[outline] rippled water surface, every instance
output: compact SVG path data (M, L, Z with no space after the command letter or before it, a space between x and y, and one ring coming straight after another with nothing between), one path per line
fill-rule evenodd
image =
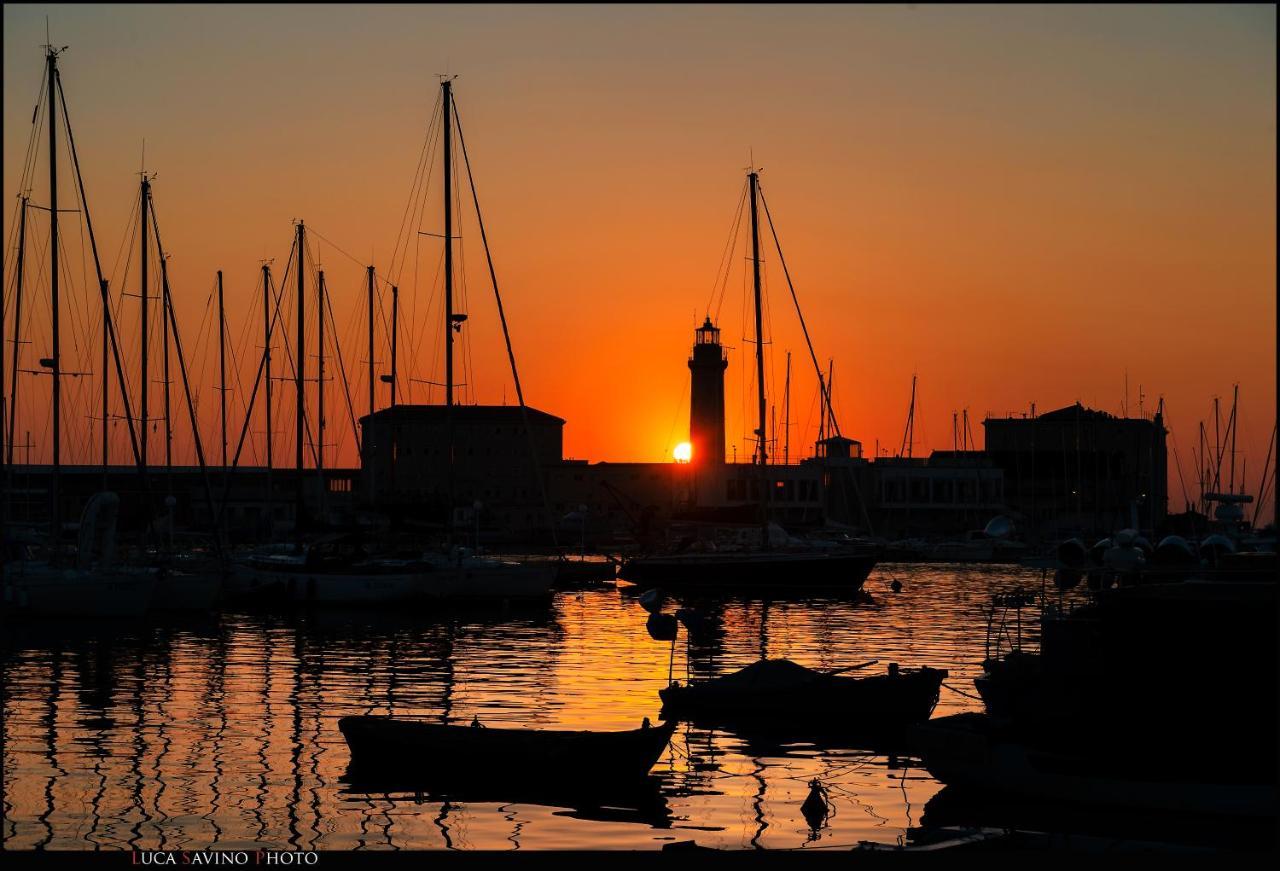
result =
M8 849L431 849L656 848L675 840L727 848L816 848L900 842L939 787L911 756L802 741L782 743L683 725L650 777L652 792L614 807L568 809L540 796L485 795L449 802L411 793L359 793L343 781L349 757L336 720L348 714L387 713L540 728L626 729L657 716L671 661L670 645L650 640L633 593L610 590L558 594L551 606L536 611L424 613L319 611L278 616L234 612L200 621L118 626L7 626L4 631L4 840ZM894 566L878 568L865 585L868 597L841 601L728 600L707 606L723 630L713 640L688 649L682 637L673 654L676 677L730 672L765 654L828 669L873 660L949 668L948 685L969 694L982 656L990 593L1040 585L1040 573L1013 567ZM814 777L825 783L833 810L824 828L813 830L799 811ZM944 687L935 717L977 707L975 700Z

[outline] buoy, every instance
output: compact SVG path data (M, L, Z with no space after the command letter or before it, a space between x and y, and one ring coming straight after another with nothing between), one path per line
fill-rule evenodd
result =
M652 613L646 622L646 628L651 638L658 641L675 641L679 624L675 616L661 613Z
M898 580L894 579L890 586L892 591L896 593L901 591L903 587L902 583Z
M645 591L639 598L639 605L651 614L655 614L660 612L665 599L665 594L659 587Z
M830 814L830 809L825 788L818 779L810 780L810 792L801 807L802 814L808 823L811 829L817 830L824 826Z

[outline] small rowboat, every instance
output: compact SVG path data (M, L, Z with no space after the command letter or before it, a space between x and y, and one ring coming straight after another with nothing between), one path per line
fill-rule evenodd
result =
M476 721L471 725L449 725L380 716L348 716L340 719L338 725L352 753L351 771L361 774L391 770L403 774L425 774L446 779L461 775L477 780L498 776L509 779L515 775L528 780L550 778L561 781L601 781L643 778L664 752L675 730L674 722L632 730L608 732L488 728Z
M912 670L890 666L888 673L864 677L841 677L831 672L815 671L785 659L773 660L763 659L739 671L719 678L683 686L676 682L660 692L664 716L695 720L783 722L799 727L817 725L832 731L857 731L896 728L928 719L938 700L942 680L947 676L947 671L924 667Z

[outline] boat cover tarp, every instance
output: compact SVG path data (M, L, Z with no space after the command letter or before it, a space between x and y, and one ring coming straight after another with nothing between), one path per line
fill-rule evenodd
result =
M715 679L714 684L721 687L745 690L777 690L830 681L831 676L812 670L786 659L763 659L734 673Z

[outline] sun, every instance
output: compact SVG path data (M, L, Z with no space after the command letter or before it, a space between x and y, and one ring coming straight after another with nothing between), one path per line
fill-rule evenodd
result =
M690 462L692 454L692 445L688 442L681 442L675 446L673 453L674 460L678 463L686 463Z

